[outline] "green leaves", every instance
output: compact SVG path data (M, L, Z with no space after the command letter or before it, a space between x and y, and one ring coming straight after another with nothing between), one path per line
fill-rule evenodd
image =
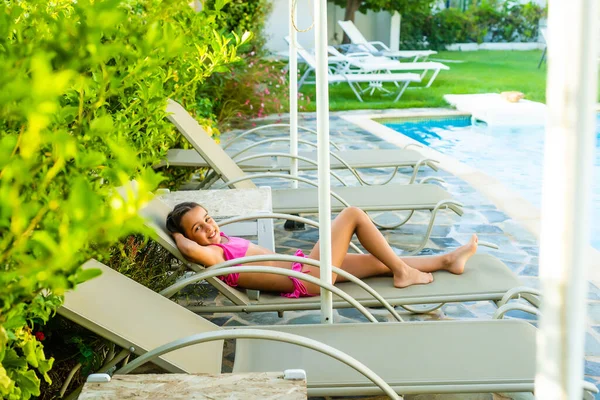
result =
M249 40L248 33L240 37L218 33L216 19L230 0L219 0L213 13L197 13L180 0L57 0L50 2L39 0L26 0L18 2L0 1L0 122L0 393L3 398L25 399L39 395L40 378L50 382L48 374L54 360L45 358L42 344L30 332L48 321L62 303L62 295L80 283L97 276L100 270L80 268L86 260L107 254L111 246L126 235L145 231L138 212L163 177L151 169L179 139L165 116L166 100L172 97L186 105L195 105L201 83L215 71L227 71L229 63L238 62L237 48ZM137 195L123 199L114 189L133 180L138 181Z

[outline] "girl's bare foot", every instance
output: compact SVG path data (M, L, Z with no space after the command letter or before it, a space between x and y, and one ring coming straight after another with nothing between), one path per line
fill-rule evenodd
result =
M433 277L431 273L425 273L411 267L407 266L403 269L403 274L394 274L394 286L397 288L402 288L410 286L416 284L427 284L433 282Z
M465 265L468 259L476 252L478 244L478 239L474 233L469 242L448 254L448 265L445 269L454 274L462 274L464 271Z

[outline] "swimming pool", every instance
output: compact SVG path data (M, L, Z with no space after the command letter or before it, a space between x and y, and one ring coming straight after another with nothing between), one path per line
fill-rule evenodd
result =
M449 116L451 117L422 118L380 121L384 125L440 152L448 155L497 179L539 208L541 203L544 133L544 126L510 127L490 127L483 123L472 125L470 116ZM600 115L595 123L597 132L592 195L592 229L591 233L593 246L600 250Z

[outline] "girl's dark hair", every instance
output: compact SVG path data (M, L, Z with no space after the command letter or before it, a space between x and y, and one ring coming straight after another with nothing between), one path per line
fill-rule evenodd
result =
M183 229L181 225L181 221L184 215L188 212L197 207L207 210L203 206L195 202L182 202L184 203L177 204L174 208L168 215L166 221L166 227L169 232L174 233L180 233L186 236Z

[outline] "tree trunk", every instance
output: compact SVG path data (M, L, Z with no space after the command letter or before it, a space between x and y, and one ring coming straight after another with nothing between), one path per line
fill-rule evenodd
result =
M347 4L345 10L344 20L347 21L349 20L354 22L356 10L357 12L362 2L362 0L347 0ZM342 44L347 44L351 43L350 40L346 34L344 33Z

